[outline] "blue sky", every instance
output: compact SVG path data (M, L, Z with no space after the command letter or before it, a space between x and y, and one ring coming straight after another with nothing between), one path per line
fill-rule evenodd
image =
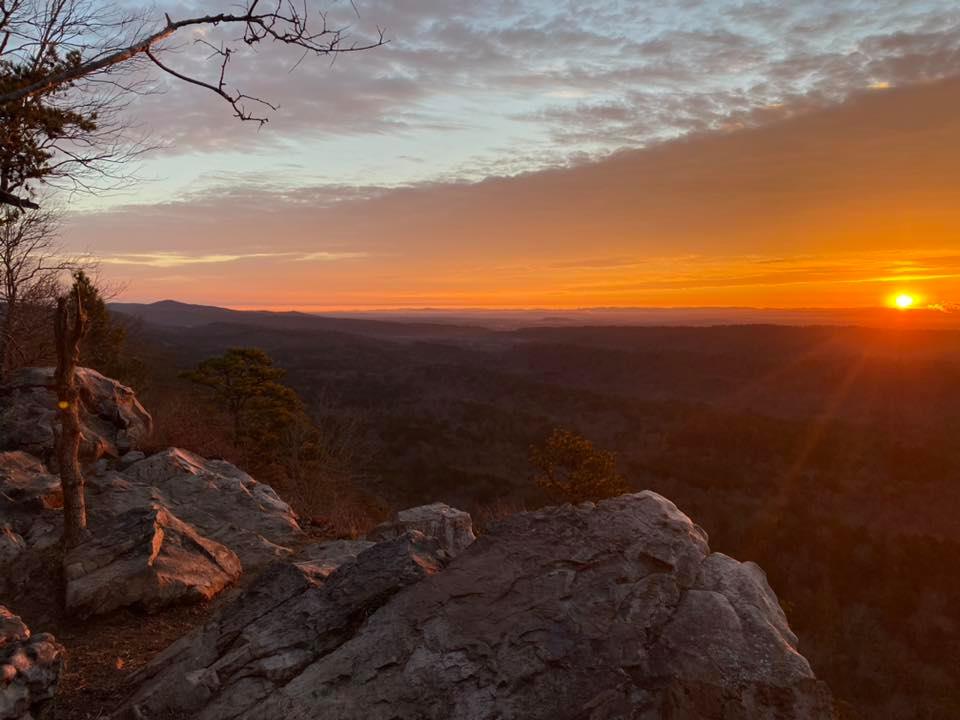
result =
M157 77L160 94L142 99L134 115L167 147L145 159L140 175L151 180L135 187L137 202L160 201L246 180L284 185L392 185L510 174L597 157L622 147L635 147L680 135L766 121L779 114L836 102L858 90L934 79L956 72L960 11L953 2L725 2L573 2L511 1L358 0L359 18L346 2L328 5L331 24L341 23L358 42L383 26L389 43L384 48L338 58L335 63L309 58L289 73L296 57L269 47L232 62L235 84L280 104L264 129L230 122L229 110L202 90ZM203 70L202 48L191 45L186 38L170 44L169 64ZM174 18L218 6L212 1L171 7ZM129 202L129 196L80 200L80 207L102 207Z

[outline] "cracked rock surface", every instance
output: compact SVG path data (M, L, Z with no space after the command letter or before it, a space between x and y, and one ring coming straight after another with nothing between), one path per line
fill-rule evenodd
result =
M434 720L591 720L681 718L816 720L834 717L829 692L813 675L760 568L708 550L706 535L669 501L650 491L590 504L518 514L497 525L446 564L450 553L415 530L365 549L327 554L345 559L329 576L310 563L275 565L206 626L174 644L139 674L137 689L117 714L123 718L159 718L171 713L200 718L367 720L427 719Z

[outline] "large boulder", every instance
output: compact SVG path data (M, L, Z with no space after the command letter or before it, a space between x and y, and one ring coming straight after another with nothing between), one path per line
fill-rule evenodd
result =
M138 401L133 390L88 368L78 368L76 375L80 394L82 433L81 456L85 461L92 462L103 456L117 457L139 446L152 431L152 418ZM54 452L57 431L54 368L27 368L17 372L0 391L3 401L0 407L0 449L22 450L47 460Z
M367 549L325 578L296 565L270 572L205 628L180 640L138 675L139 687L117 716L156 719L174 712L197 718L388 720L403 718L439 720L722 718L726 720L819 720L833 717L829 691L814 677L760 568L709 551L705 534L663 496L646 492L600 502L519 514L495 526L439 571L447 551L417 548L417 531Z
M241 564L236 555L223 545L203 537L192 527L179 519L162 506L155 504L145 508L136 508L91 525L93 536L69 551L64 560L64 573L66 582L65 603L67 611L81 618L96 614L103 614L120 607L137 606L147 610L155 610L168 605L209 600L241 575Z
M134 463L123 472L110 474L108 482L96 481L101 489L92 502L118 510L132 506L141 506L148 501L159 502L181 519L195 527L202 535L225 545L238 555L246 569L259 569L275 559L289 556L292 552L291 545L298 545L304 537L295 513L269 485L261 483L230 463L220 460L209 460L182 449L171 448Z
M416 530L439 540L443 548L453 556L457 555L476 539L473 529L471 516L467 513L443 503L436 503L399 511L392 520L375 527L368 535L368 540L381 541L397 537L410 530Z
M35 710L54 696L63 667L64 649L51 634L43 634L32 636L27 626L4 606L0 606L0 720L29 720Z

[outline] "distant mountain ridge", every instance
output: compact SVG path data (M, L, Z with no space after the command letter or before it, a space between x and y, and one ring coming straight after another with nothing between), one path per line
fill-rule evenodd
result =
M278 330L333 331L380 338L415 339L422 337L438 338L443 337L466 339L475 336L480 337L490 334L490 330L482 327L439 322L411 322L323 316L291 311L280 312L262 311L245 311L209 306L188 304L172 300L166 300L148 304L134 303L109 303L110 311L139 319L152 325L169 328L194 328L214 324L234 324L263 327Z
M917 329L960 329L960 313L922 307L903 312L888 308L751 308L747 307L585 308L559 312L547 309L507 310L429 308L401 310L312 313L296 311L241 310L164 300L152 303L110 303L110 310L139 318L154 325L186 328L221 323L268 326L275 329L303 329L339 331L375 337L440 337L461 338L486 335L495 331L526 329L612 326L633 327L700 327L744 325L902 327Z

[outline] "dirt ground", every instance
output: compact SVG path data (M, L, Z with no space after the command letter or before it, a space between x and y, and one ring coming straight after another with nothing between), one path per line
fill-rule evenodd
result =
M129 681L133 674L148 663L154 656L193 628L203 623L213 610L213 603L170 608L150 615L130 610L122 610L107 616L80 622L67 622L50 630L67 649L67 660L57 696L39 713L38 720L92 720L108 717L130 691Z

